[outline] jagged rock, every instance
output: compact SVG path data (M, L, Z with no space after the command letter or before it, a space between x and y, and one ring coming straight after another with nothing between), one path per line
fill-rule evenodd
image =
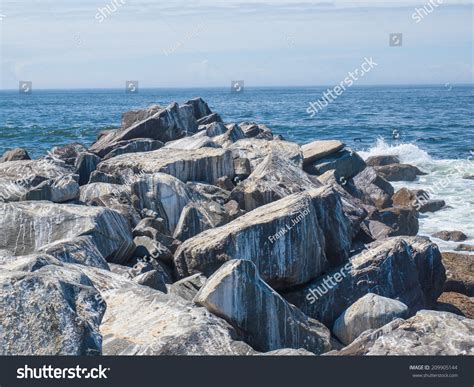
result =
M74 166L78 157L82 153L88 151L82 144L78 143L73 143L62 146L55 147L49 152L48 156L54 159L59 160L70 166Z
M455 292L464 294L470 297L474 297L474 255L444 252L442 255L443 264L446 269L446 275L447 277L444 288L444 292Z
M195 150L161 149L150 152L127 154L118 156L108 160L102 161L98 166L98 171L116 177L124 183L132 170L135 174L152 174L162 172L173 176L184 182L191 181L198 181L211 183L220 177L225 176L234 177L232 153L223 149L202 148Z
M452 241L459 242L464 241L468 238L467 237L463 232L459 231L441 231L432 235L433 237L441 239L447 241Z
M413 317L407 320L399 319L395 320L381 328L364 333L350 345L339 351L329 353L333 355L350 356L373 355L384 356L388 355L421 356L443 356L474 355L474 320L448 313L428 310L421 310Z
M229 191L215 185L204 184L197 182L189 182L185 185L190 188L190 194L193 200L199 201L200 200L204 200L213 201L222 204L226 203L230 198L230 193Z
M445 292L438 298L437 303L435 308L439 311L443 311L452 313L467 317L467 318L474 319L474 299L463 294L452 292Z
M455 251L461 251L470 252L474 251L474 247L473 245L463 244L459 244L455 249Z
M22 196L21 200L38 200L36 201L46 200L58 203L62 203L79 199L80 189L78 182L79 177L76 175L67 175L45 181L32 188Z
M392 200L391 198L394 193L394 190L391 184L383 178L378 175L373 168L368 167L354 177L353 181L353 185L349 184L346 186L348 191L354 196L358 198L367 204L380 208L387 208L392 206Z
M80 187L80 195L79 197L82 202L86 203L92 200L108 195L115 195L119 197L123 192L130 196L131 192L130 186L125 185L113 184L105 183L92 183Z
M131 231L125 218L116 212L103 208L61 204L55 204L48 202L31 201L33 202L24 202L0 204L0 249L9 249L16 255L24 255L33 253L44 246L60 240L67 240L86 235L91 237L93 243L108 262L120 263L127 259L132 244Z
M243 122L238 125L242 128L246 138L257 138L261 139L272 140L273 136L272 132L269 128L264 125L258 124L254 122Z
M239 140L246 138L245 134L238 124L231 124L225 133L221 135L216 136L213 138L213 142L224 148L227 148Z
M398 156L388 155L383 155L379 156L374 156L370 157L366 160L366 164L369 166L373 167L378 166L384 166L392 164L399 164L400 160Z
M218 178L215 183L216 186L224 190L228 191L232 191L235 187L235 186L229 177L225 176L224 177Z
M208 230L184 242L176 252L174 258L177 272L181 278L199 272L207 276L211 274L226 261L232 259L245 259L253 261L258 267L260 275L273 287L282 287L305 283L322 272L329 261L336 264L347 258L351 243L348 228L348 220L344 215L339 197L329 186L291 195L278 201L258 208L221 227Z
M160 291L164 293L167 293L166 283L162 273L157 270L153 270L146 272L137 276L133 278L133 281L140 285L149 287L156 290Z
M188 100L184 105L190 106L192 109L194 117L198 120L208 116L213 113L212 112L207 103L201 98L193 98L195 99Z
M242 210L239 205L235 200L231 200L224 204L224 206L230 217L232 217L232 219L235 219L245 213L246 212Z
M97 166L100 162L101 158L92 153L87 152L83 152L78 154L75 164L76 172L79 176L79 185L82 186L87 184L90 178L91 173L96 170Z
M74 168L67 165L61 161L54 160L50 158L44 158L37 160L26 160L12 161L0 163L0 201L17 201L31 189L44 181L57 178L74 173Z
M351 258L349 263L330 272L323 277L318 278L299 289L284 294L286 299L301 309L305 314L322 322L327 326L332 326L341 313L361 297L368 293L373 293L385 297L396 299L407 305L412 312L432 305L442 292L445 279L445 270L441 261L441 255L436 245L422 238L407 238L403 239L398 237L375 242L369 249Z
M90 151L97 154L102 157L117 147L117 143L127 140L146 138L166 142L178 139L189 133L195 133L197 130L197 124L196 119L193 114L193 107L189 105L179 106L176 102L163 109L142 121L137 122L129 127L120 129L109 133L102 137L95 143L91 146Z
M417 235L419 229L418 214L416 210L412 208L393 207L391 208L387 208L374 213L371 216L371 220L379 221L393 229L393 232L390 233L391 236L399 236L404 235L413 236Z
M151 228L157 232L165 234L167 232L167 228L165 220L161 218L156 219L154 218L143 218L139 223L134 229L132 233L134 237L139 236L148 236L154 239L151 235L147 235Z
M251 355L256 352L242 341L238 341L237 333L227 322L211 314L204 308L197 308L191 303L178 296L157 291L148 287L141 286L120 275L98 269L76 266L73 270L80 270L86 273L100 292L107 306L100 328L103 336L103 355Z
M216 148L220 148L210 137L204 136L200 136L196 137L192 136L190 137L186 137L173 141L167 143L164 148L167 149L192 150L199 149L205 147Z
M12 264L14 268L10 268L6 265L0 266L0 284L2 291L2 306L0 310L1 331L0 348L0 355L20 355L25 356L52 355L101 355L102 338L98 328L105 310L105 305L99 301L100 295L86 276L79 273L65 277L60 266L48 265L48 258L36 257L27 257L26 260L17 261Z
M104 207L115 211L122 215L128 222L131 228L133 228L138 224L140 220L140 214L137 210L132 204L132 199L129 192L125 190L119 193L115 192L92 199L87 202L87 205L92 206Z
M355 152L351 150L342 150L325 157L317 160L304 166L304 170L308 173L314 175L320 175L330 170L336 170L338 176L343 177L346 179L352 178L365 169L366 165L362 158Z
M146 175L132 186L132 193L136 195L139 199L140 209L149 209L157 212L165 221L169 232L173 233L179 220L182 210L191 200L191 195L187 186L183 182L172 176L162 173L158 173L151 175Z
M160 105L153 105L149 107L150 108L129 111L122 114L122 118L121 127L123 128L127 128L150 117L151 117L163 109Z
M252 172L251 166L249 160L245 158L237 158L235 159L234 160L234 167L235 175L240 181L244 180L249 177Z
M206 283L207 279L205 276L200 273L198 273L191 276L182 279L170 285L169 286L169 291L170 293L181 297L188 301L192 301L202 286Z
M354 341L360 334L367 330L379 328L398 318L405 318L408 314L408 307L401 302L371 293L368 293L353 304L341 314L334 324L333 332L340 342L347 345Z
M163 262L152 257L139 257L141 258L134 257L127 265L132 267L128 272L128 276L133 279L140 277L144 274L153 271L157 271L165 284L170 284L172 281L172 275L167 265L163 264ZM167 293L167 290L163 290L163 292Z
M330 351L330 331L316 320L310 319L295 307L288 303L262 280L258 274L256 266L250 260L230 260L207 280L194 299L195 303L205 307L214 314L223 318L236 328L244 333L244 340L257 350L264 351L270 351L282 348L303 348L318 354Z
M135 247L133 255L137 257L151 257L167 262L171 261L172 257L171 251L164 245L159 241L146 236L139 236L134 238L134 243Z
M204 125L208 125L214 123L221 123L223 122L222 119L218 113L212 113L212 114L205 116L197 120L197 122L199 126Z
M279 155L271 154L261 162L250 176L232 191L231 198L239 203L240 207L248 211L283 198L294 193L301 192L310 189L321 187L323 185L314 177L308 175L298 167L284 159Z
M289 142L276 140L269 141L261 139L247 139L239 140L227 148L232 152L234 159L241 158L248 159L250 163L252 172L271 152L274 154L280 154L285 158L293 162L301 168L303 161L303 155L301 149L297 144Z
M156 150L162 148L164 144L160 140L144 139L139 138L135 139L120 141L113 145L112 149L104 156L104 160L106 160L123 154L136 153L147 152Z
M4 162L22 160L29 160L31 159L28 153L25 149L21 148L17 148L6 151L0 159L0 163Z
M411 165L405 164L390 164L385 166L374 167L377 173L385 179L389 181L412 181L416 180L417 176L422 175L427 175L416 167Z
M199 126L198 131L193 137L197 138L200 137L214 137L226 133L228 129L227 128L222 122L215 122L208 124Z
M329 140L327 141L314 141L310 143L306 144L302 146L303 156L304 159L303 164L305 166L312 164L313 162L327 157L342 150L346 145L340 141L336 140Z

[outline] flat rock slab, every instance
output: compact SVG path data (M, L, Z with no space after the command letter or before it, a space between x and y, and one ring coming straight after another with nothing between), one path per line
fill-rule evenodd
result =
M98 207L89 207L76 205L56 204L44 201L32 201L30 202L0 203L0 249L10 250L15 255L27 255L39 250L43 247L54 242L88 236L103 258L116 263L121 263L128 258L128 251L132 244L131 230L125 218L116 212L111 210Z
M330 352L331 355L352 356L372 355L381 356L445 356L474 355L474 320L448 313L429 310L422 310L409 320L398 319L376 330L364 333L350 345L339 351Z
M315 161L323 158L328 156L341 150L345 147L345 144L340 141L336 140L329 140L325 141L314 141L310 143L302 145L303 157L303 163L305 166Z
M408 307L399 301L380 296L372 293L369 293L358 300L342 313L335 323L333 329L335 336L344 344L348 345L358 337L363 332L370 329L377 329L398 318L405 318L408 314Z
M319 274L326 268L328 259L333 260L343 259L347 256L351 243L349 238L348 221L343 212L339 197L329 186L295 194L252 211L223 226L203 232L184 242L176 252L174 257L177 273L181 278L200 272L208 277L225 262L231 259L245 259L253 261L256 265L262 278L272 286L282 287L305 283Z
M232 260L223 265L217 272L212 275L194 298L195 303L205 307L214 314L223 318L236 328L244 332L246 342L250 343L253 348L262 351L270 351L285 348L303 348L317 354L327 352L330 348L330 331L316 320L310 319L295 307L287 302L261 279L254 264L247 260Z
M173 176L184 182L191 181L199 181L212 183L220 177L227 176L231 179L234 175L234 171L232 153L223 149L205 148L193 150L161 149L150 152L138 153L121 155L104 161L98 165L97 170L104 173L115 177L125 183L131 171L136 174L151 174L160 172L168 174Z
M441 261L441 255L436 245L423 238L404 238L396 237L376 242L367 250L351 258L349 263L311 282L300 289L292 291L284 295L287 300L301 309L305 314L322 322L327 326L332 326L341 313L360 298L370 292L381 296L399 300L409 307L410 312L432 306L442 292L445 279L445 270Z

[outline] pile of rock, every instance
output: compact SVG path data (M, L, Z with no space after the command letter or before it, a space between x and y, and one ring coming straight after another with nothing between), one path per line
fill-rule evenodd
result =
M273 134L267 126L250 122L226 124L200 97L180 105L160 106L124 113L121 128L103 133L89 149L77 143L55 148L41 159L31 160L19 149L5 155L0 164L0 278L2 293L0 354L239 355L273 355L407 353L414 347L413 331L419 340L418 352L424 354L472 354L474 325L467 312L462 316L440 311L450 293L472 288L472 278L458 278L448 270L448 283L440 251L430 240L418 237L418 210L411 192L395 192L389 181L422 173L391 158L366 161L339 141L316 141L301 147ZM456 339L445 334L446 329L456 329Z

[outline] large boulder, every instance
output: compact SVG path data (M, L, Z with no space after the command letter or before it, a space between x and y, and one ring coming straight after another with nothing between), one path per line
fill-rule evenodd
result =
M379 221L394 230L390 233L390 236L402 236L400 235L415 236L418 234L419 228L418 213L414 208L393 207L380 210L371 214L370 219L371 220Z
M208 105L202 98L199 97L186 101L184 105L186 106L190 106L192 109L193 114L196 120L199 120L212 114L212 112Z
M118 156L100 163L97 168L98 171L114 177L119 181L126 182L131 170L136 174L152 174L160 172L168 174L173 176L184 182L191 181L199 181L212 183L220 177L225 176L232 178L234 175L232 153L223 149L202 148L194 150L162 149L150 152L126 154Z
M411 165L405 164L390 164L388 165L374 167L377 173L385 179L389 181L412 181L416 180L417 176L422 175L427 175L416 167Z
M379 156L372 156L367 159L366 162L367 165L372 167L379 166L383 166L393 164L399 164L400 160L398 156L390 155L381 155Z
M407 317L408 311L408 307L399 301L377 295L369 292L367 295L363 296L342 313L334 323L333 332L340 342L347 345L356 339L363 332L370 329L377 329L398 318L403 318Z
M323 186L315 177L307 174L300 168L286 159L282 158L279 154L275 155L272 153L261 162L250 176L232 191L231 198L237 201L244 210L250 211L256 208L283 198L294 193L316 188Z
M0 204L0 249L8 249L15 255L23 255L30 254L49 244L62 240L69 240L83 236L87 236L91 238L94 246L99 250L103 258L111 262L121 263L128 259L129 250L132 244L131 231L126 219L117 212L102 208L76 205L56 204L40 201L23 202Z
M79 175L79 185L83 185L87 184L90 178L91 173L95 171L97 167L101 160L101 158L94 154L89 152L81 152L78 156L75 162L76 173Z
M159 105L153 105L148 108L129 111L122 114L122 118L121 127L123 128L127 128L138 122L140 122L154 115L164 108Z
M2 306L0 310L0 355L20 355L25 356L52 355L100 355L102 351L102 338L98 328L105 310L105 304L100 302L100 295L88 277L81 273L70 273L66 277L60 263L50 256L35 256L25 258L6 265L0 265L0 283L2 294ZM56 262L51 266L49 262Z
M3 162L13 161L22 160L29 160L31 159L28 153L25 149L21 148L14 148L16 149L7 150L0 159L0 163Z
M223 318L236 328L244 333L244 340L257 350L262 351L270 351L283 348L303 348L318 354L326 352L330 349L330 331L316 320L310 319L295 307L287 302L260 278L255 265L249 260L231 260L222 266L217 272L213 274L199 291L193 301L197 304L205 307L212 313Z
M349 263L318 278L301 288L287 293L284 298L298 307L306 314L322 322L327 326L332 326L341 313L360 298L368 293L372 293L385 297L396 299L406 304L411 312L434 305L438 296L442 293L445 279L445 270L441 261L441 255L436 245L422 238L411 238L403 239L398 237L375 242L371 248L351 258Z
M448 313L429 310L422 310L409 320L398 319L376 330L365 332L351 344L339 351L330 353L331 355L352 356L370 355L383 356L445 356L474 355L474 320Z
M311 164L315 161L329 156L342 150L346 145L340 141L336 140L328 140L326 141L314 141L310 143L306 144L302 146L303 156L304 160L303 161L304 166Z
M394 193L394 190L391 184L383 178L378 175L373 168L368 167L354 177L352 186L351 184L345 185L347 191L367 204L380 208L384 208L391 207L392 203L392 199L391 198Z
M445 252L442 255L443 264L446 269L446 274L447 278L444 289L447 292L455 292L464 294L470 297L474 297L474 255L454 253Z
M353 177L365 169L366 165L362 158L355 152L351 150L343 150L333 153L328 156L318 159L315 161L304 166L304 170L308 173L314 175L321 175L330 170L335 170L339 176L348 179Z
M304 283L317 276L326 268L328 261L333 264L337 264L347 259L351 243L348 221L343 212L339 196L330 186L291 195L283 199L258 208L221 227L205 231L184 242L176 252L175 263L178 275L182 278L198 272L208 276L229 259L245 259L253 261L256 265L262 278L273 287L285 287Z
M31 189L22 196L21 200L46 200L58 203L62 203L79 199L80 189L78 182L78 175L66 175L60 177L44 181Z
M185 136L189 133L195 133L198 127L192 106L188 105L179 106L176 102L163 109L142 121L136 122L129 127L125 127L118 130L110 132L98 139L98 141L91 146L90 151L102 157L117 147L117 143L127 140L142 138L146 138L156 140L163 142L171 141Z

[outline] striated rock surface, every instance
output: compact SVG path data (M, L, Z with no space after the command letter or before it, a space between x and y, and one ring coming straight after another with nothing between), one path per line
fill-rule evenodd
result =
M350 345L337 352L331 352L330 355L355 356L367 355L386 356L439 356L474 355L474 320L448 313L428 310L422 310L409 320L398 319L376 330L364 333Z
M405 318L408 314L408 307L399 301L377 295L369 292L358 300L342 313L334 323L333 332L340 342L347 345L354 341L360 334L369 329L377 329L398 318Z
M58 203L62 203L79 199L80 189L78 182L78 175L67 175L44 181L33 188L32 188L22 196L21 200L46 200Z
M102 208L74 205L56 204L40 201L0 204L0 249L6 249L12 251L14 255L24 255L32 253L47 245L57 241L72 239L82 236L90 236L93 244L105 259L111 262L120 263L128 258L128 253L132 243L130 228L125 218L116 212Z
M232 259L246 259L254 262L264 280L274 287L281 287L303 283L315 277L323 271L329 261L335 263L347 258L350 246L348 221L343 212L339 197L329 186L291 195L279 201L258 208L221 227L206 231L184 242L175 254L175 266L180 277L185 277L200 271L207 276L211 274L226 261Z
M123 154L136 153L147 152L156 150L162 148L164 144L161 141L149 139L143 139L139 138L135 139L120 141L113 145L113 149L104 156L104 160L106 160Z
M410 312L433 305L442 292L445 279L445 270L441 261L441 255L436 245L422 238L389 238L375 243L367 250L351 258L349 263L309 283L300 289L289 292L284 295L286 299L301 309L305 314L322 322L327 326L332 326L341 313L360 298L369 293L399 300L409 307Z
M288 303L261 279L254 264L247 260L232 260L223 265L217 272L212 275L194 298L195 303L205 307L214 314L223 318L236 328L244 332L245 340L254 348L261 351L270 351L283 348L303 348L318 354L326 352L330 349L330 331L316 320L310 319L295 307Z

